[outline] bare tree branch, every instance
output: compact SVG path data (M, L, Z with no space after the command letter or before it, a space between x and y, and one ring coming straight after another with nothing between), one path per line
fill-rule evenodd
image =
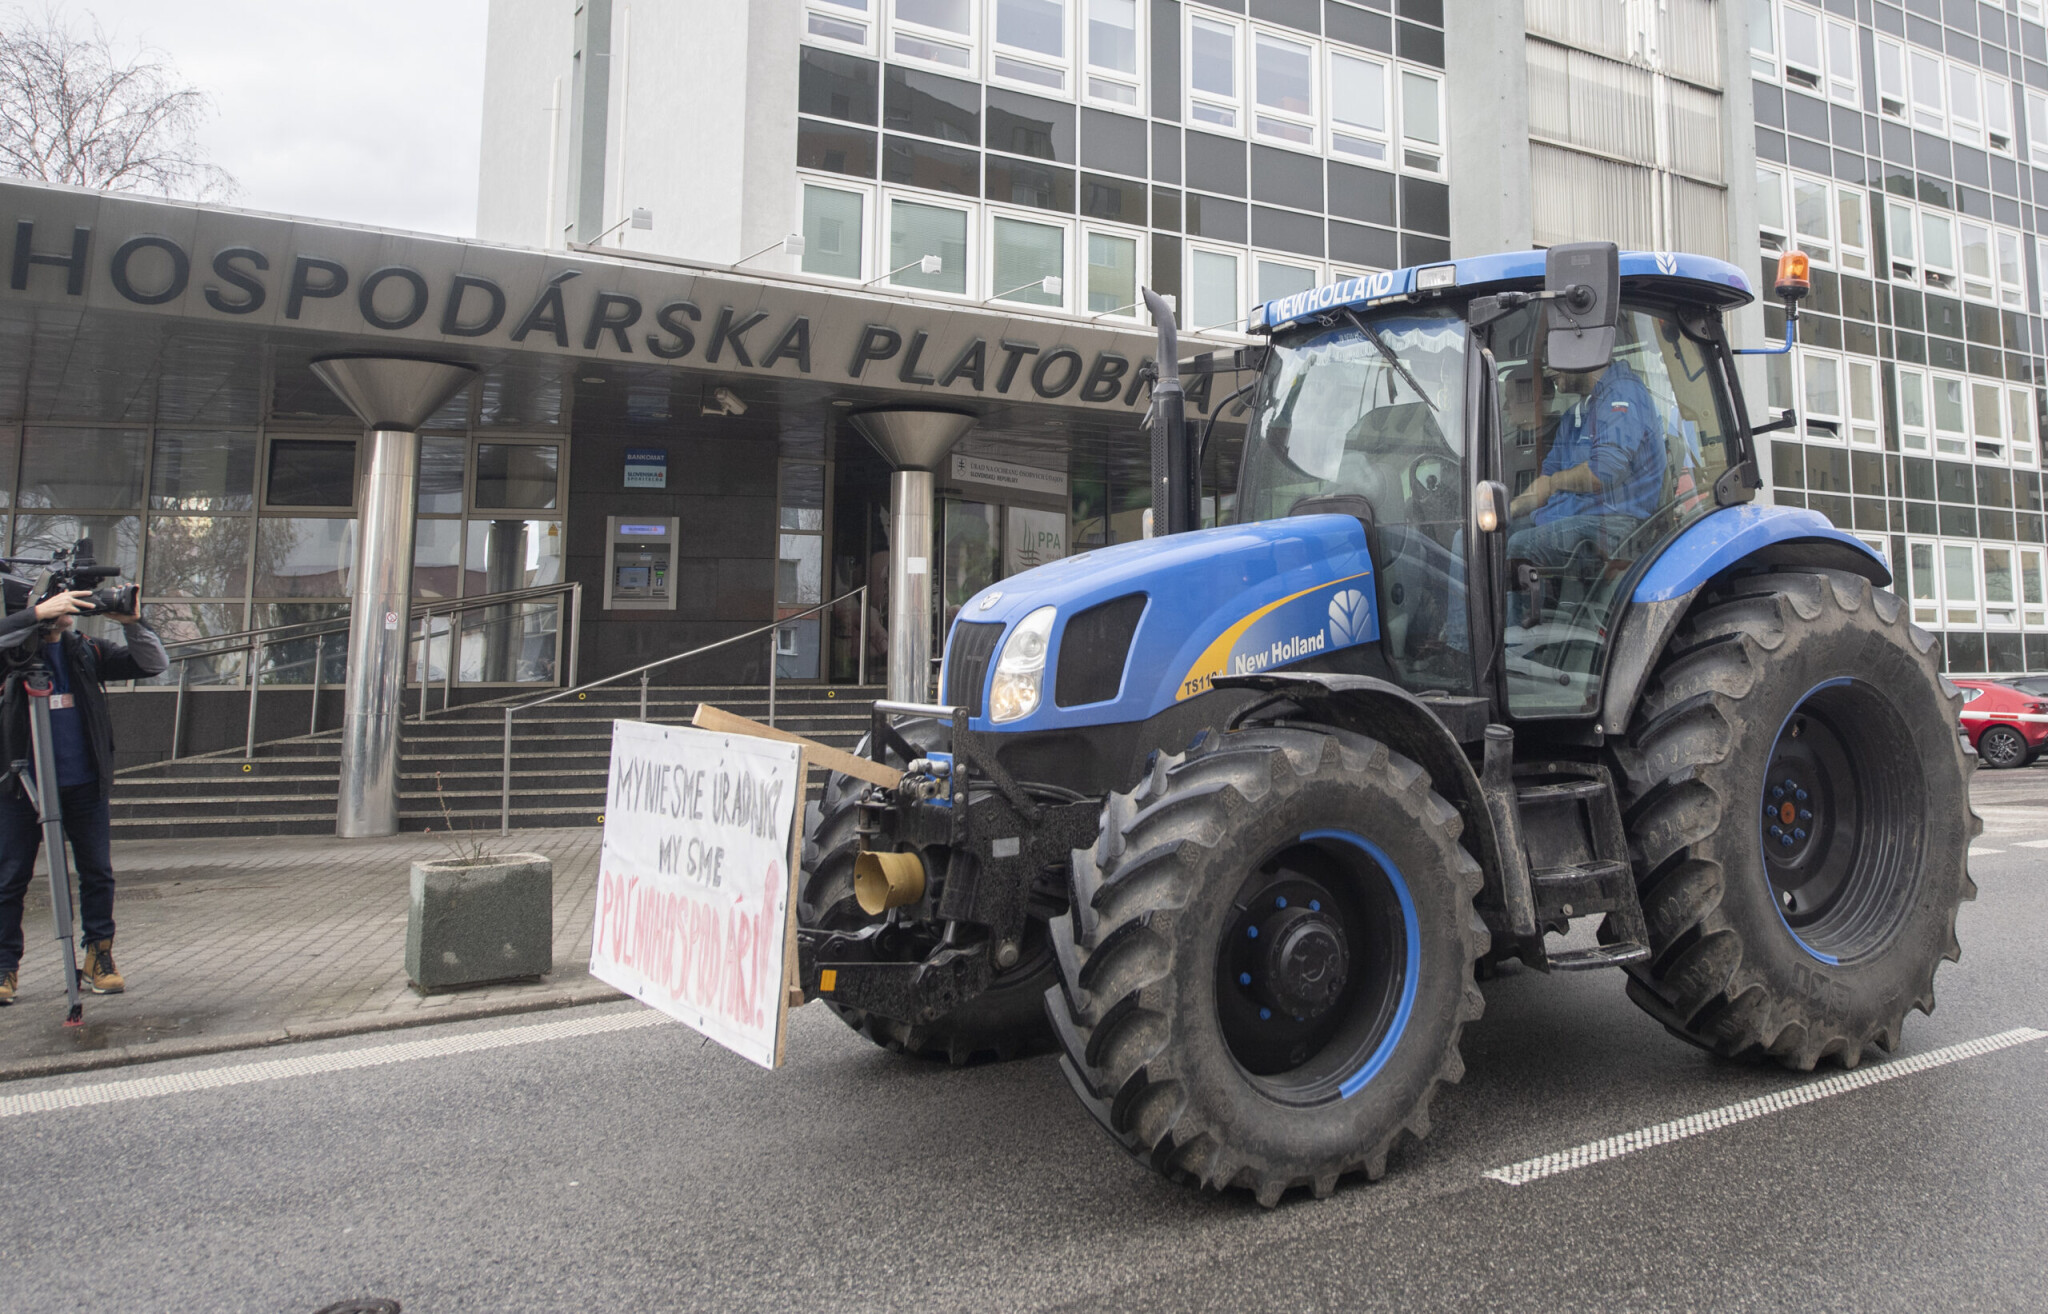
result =
M64 21L54 10L32 20L18 10L0 20L0 172L100 189L217 200L232 197L238 186L230 175L204 158L196 134L211 107L204 92L185 84L162 52L145 49L123 60L94 21L88 33Z

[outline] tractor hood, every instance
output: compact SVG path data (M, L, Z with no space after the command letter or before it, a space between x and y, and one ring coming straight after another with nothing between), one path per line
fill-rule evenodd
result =
M948 640L941 685L943 702L972 709L973 728L998 731L1034 731L1141 721L1208 689L1214 676L1274 670L1380 637L1376 597L1363 526L1353 517L1329 514L1214 528L1089 551L1012 576L974 596L961 608ZM1057 609L1037 707L1012 722L994 723L989 715L991 681L1014 626L1044 606Z

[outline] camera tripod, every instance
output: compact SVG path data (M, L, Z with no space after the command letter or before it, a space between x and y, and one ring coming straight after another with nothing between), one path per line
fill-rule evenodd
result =
M19 658L4 677L9 692L18 684L25 695L29 713L32 761L14 761L10 767L34 801L42 824L50 879L56 937L63 947L68 1008L64 1026L83 1025L78 948L74 932L71 872L64 830L48 700L54 691L54 681L39 643L31 641L30 655Z

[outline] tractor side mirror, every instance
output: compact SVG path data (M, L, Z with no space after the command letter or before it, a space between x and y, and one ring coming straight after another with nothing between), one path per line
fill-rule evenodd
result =
M1509 500L1506 486L1498 481L1484 480L1475 485L1473 502L1475 527L1480 534L1496 534L1507 524L1509 516Z
M1551 247L1546 254L1545 285L1548 330L1546 352L1548 369L1564 373L1599 371L1611 362L1614 350L1619 296L1618 247L1612 243L1577 243Z

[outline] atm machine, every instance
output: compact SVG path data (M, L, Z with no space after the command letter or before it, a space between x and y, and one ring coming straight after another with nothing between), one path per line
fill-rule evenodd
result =
M603 605L604 610L676 610L677 602L674 571L679 518L608 517Z

